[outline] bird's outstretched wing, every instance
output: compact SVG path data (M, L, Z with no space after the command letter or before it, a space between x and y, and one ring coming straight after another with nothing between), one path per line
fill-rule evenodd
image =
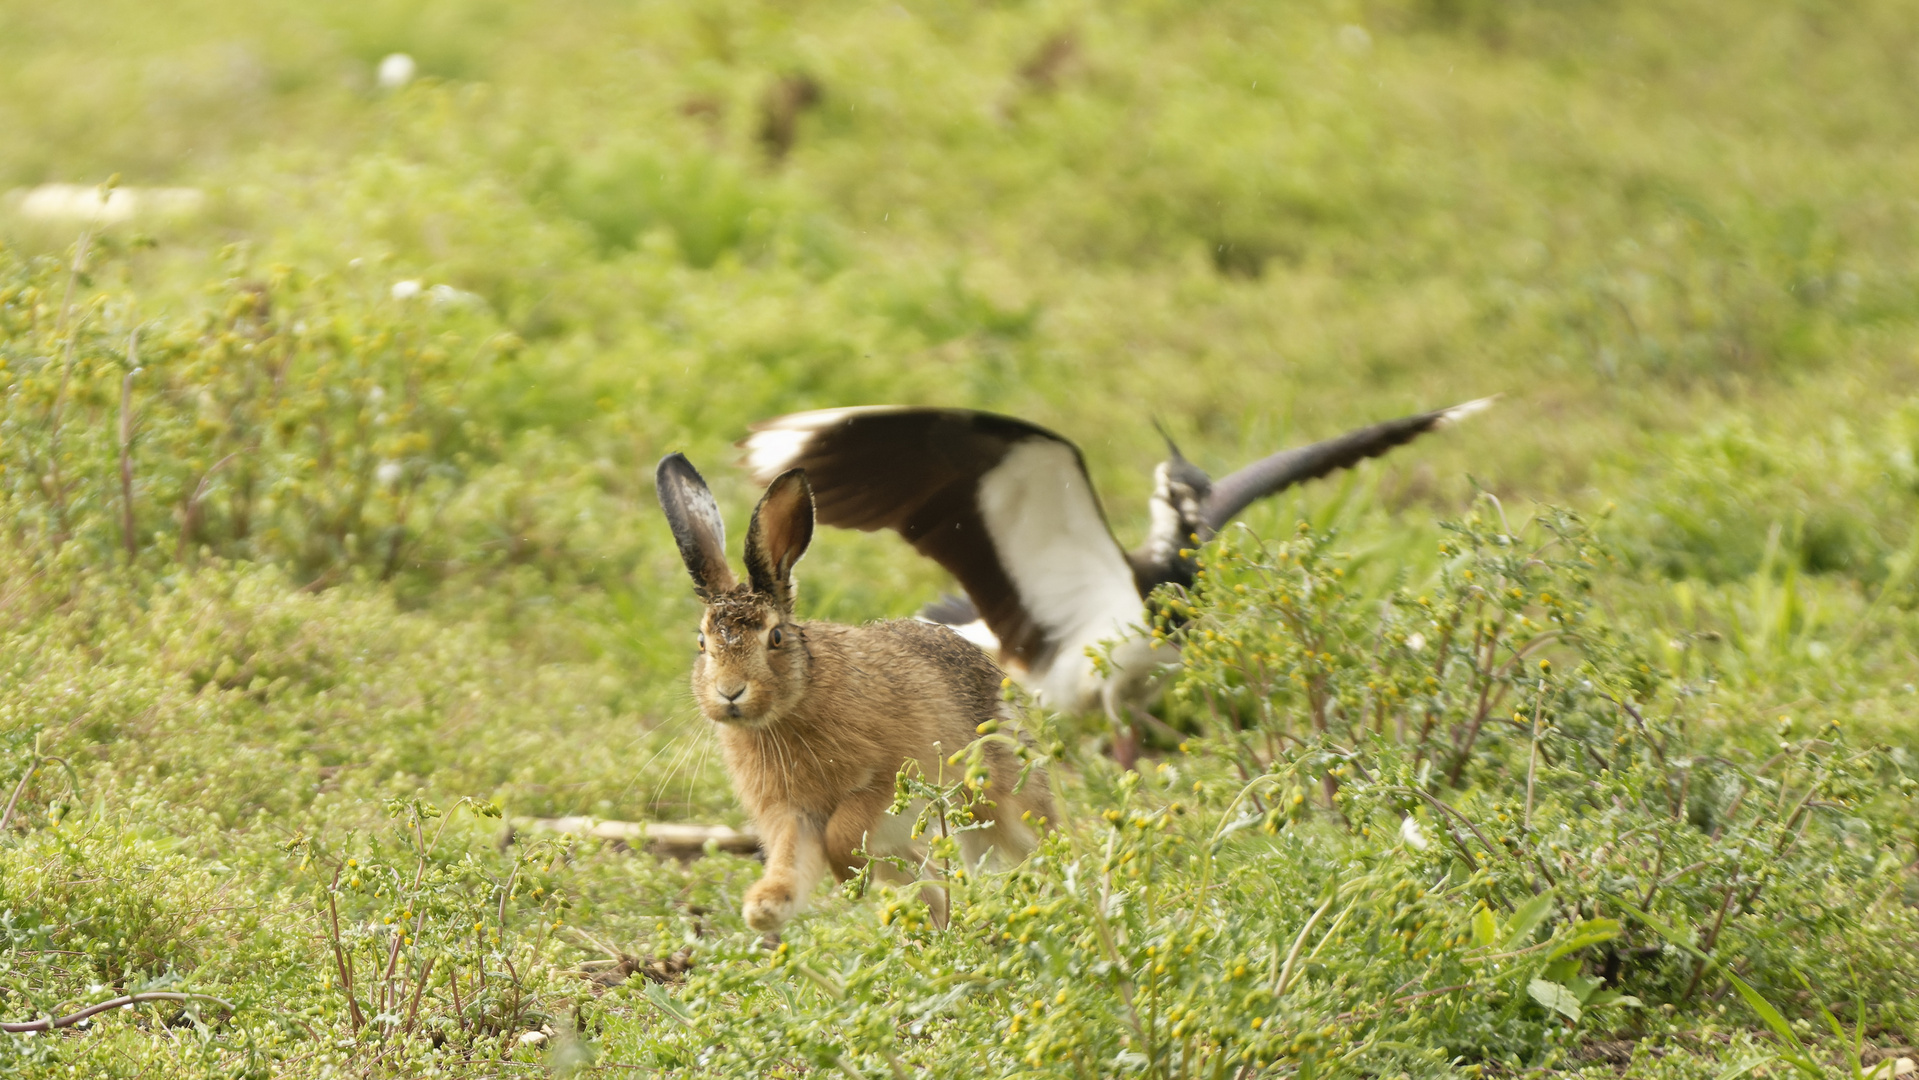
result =
M1063 647L1080 648L1139 620L1142 606L1132 570L1109 528L1076 446L1051 431L1010 417L959 409L876 406L797 413L757 423L742 443L746 466L760 483L791 467L804 468L812 485L819 520L829 525L870 531L891 528L955 576L1000 644L1002 661L1042 675Z
M1282 451L1250 464L1213 483L1202 512L1208 529L1216 532L1252 502L1303 482L1356 464L1367 458L1378 456L1421 435L1489 407L1496 398L1488 397L1447 408L1385 421L1317 443Z

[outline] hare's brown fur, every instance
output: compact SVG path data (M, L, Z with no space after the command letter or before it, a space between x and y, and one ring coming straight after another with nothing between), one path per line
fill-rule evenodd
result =
M670 458L661 464L661 497L706 606L691 687L703 713L716 723L726 764L738 794L761 833L767 871L747 892L742 914L756 929L775 930L797 912L825 872L844 879L863 866L861 852L922 862L925 851L889 813L897 774L911 763L928 780L957 778L946 758L977 740L979 724L1004 715L1001 672L984 653L948 629L907 619L854 626L792 620L792 569L811 534L811 496L798 472L776 479L759 506L746 544L750 583L739 584L723 561L723 537L701 534L717 528L718 513L690 465L669 469ZM1036 843L1035 831L1056 817L1045 772L1035 768L1020 786L1021 762L1002 741L984 746L989 781L974 803L974 816L991 825L959 835L963 857L976 864L992 853L1011 863L1024 857ZM938 910L944 897L928 894Z

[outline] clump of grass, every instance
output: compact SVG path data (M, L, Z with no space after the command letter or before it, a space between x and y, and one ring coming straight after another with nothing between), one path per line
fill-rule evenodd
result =
M1746 978L1788 993L1804 971L1828 988L1849 987L1853 975L1832 956L1881 956L1886 940L1909 941L1916 927L1900 896L1905 872L1896 853L1915 784L1901 755L1848 741L1838 716L1807 732L1782 718L1772 740L1721 733L1713 682L1673 680L1632 644L1635 636L1597 617L1589 598L1595 574L1611 560L1577 518L1546 513L1517 533L1493 502L1439 545L1445 564L1432 586L1369 597L1350 581L1322 537L1305 532L1280 545L1229 533L1189 598L1169 598L1160 627L1187 644L1175 697L1205 702L1201 721L1266 807L1265 825L1277 829L1318 803L1361 830L1399 827L1452 862L1446 876L1473 883L1506 877L1506 896L1482 895L1489 908L1518 914L1549 894L1573 918L1608 919L1607 944L1588 961L1551 967L1531 996L1576 1022L1587 994L1604 985L1643 1002L1682 1004L1713 988L1714 950L1735 955ZM1698 961L1673 962L1657 941L1633 940L1633 921L1677 926ZM1878 1015L1898 1015L1898 999L1867 993Z
M125 311L126 298L99 294L71 304L60 279L98 270L83 247L70 272L48 261L5 260L0 300L9 400L6 474L12 530L40 535L51 553L78 544L91 564L123 559L186 563L199 551L280 564L313 585L360 567L383 579L420 564L419 541L484 443L461 417L456 388L499 357L504 338L469 341L445 319L392 319L342 302L336 288L282 271L277 280L224 282L208 311L154 327Z

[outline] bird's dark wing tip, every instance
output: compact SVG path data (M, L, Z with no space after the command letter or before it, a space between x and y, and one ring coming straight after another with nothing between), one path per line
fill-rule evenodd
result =
M1491 406L1498 399L1496 394L1446 408L1385 421L1317 443L1282 451L1253 463L1215 482L1204 512L1208 526L1217 531L1248 504L1300 483L1384 454L1428 432L1465 419Z
M920 610L919 617L928 621L950 626L963 626L981 619L978 610L969 597L945 593L939 600L928 603Z

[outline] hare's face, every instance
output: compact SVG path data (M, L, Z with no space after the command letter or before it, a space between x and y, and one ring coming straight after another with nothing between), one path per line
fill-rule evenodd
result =
M702 713L715 722L757 728L773 722L790 710L804 694L805 654L800 628L784 616L774 603L745 591L711 600L700 627L700 654L694 666L692 685Z
M813 497L802 470L789 470L770 484L755 510L744 548L749 581L742 585L726 562L723 520L705 481L681 454L664 457L656 473L659 498L697 592L706 605L700 631L700 655L693 668L692 689L703 713L715 722L758 728L776 721L795 707L804 694L808 661L801 630L792 620L795 591L792 569L810 542L814 521Z

